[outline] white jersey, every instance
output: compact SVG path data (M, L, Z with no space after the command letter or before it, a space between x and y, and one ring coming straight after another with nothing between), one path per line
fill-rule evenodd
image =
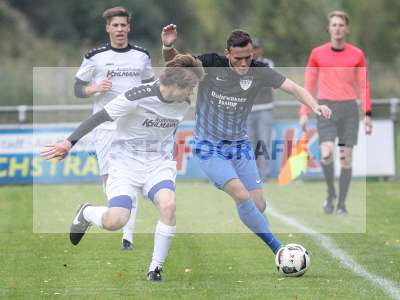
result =
M112 89L107 92L94 94L94 100L93 113L100 111L106 104L119 95L131 88L140 84L150 82L154 80L154 73L152 69L150 56L146 50L137 46L128 45L128 47L121 49L113 48L110 44L94 49L90 51L86 54L80 67L76 75L76 79L91 84L96 84L105 79L112 79ZM104 129L115 129L113 122L106 122L98 127Z
M130 171L133 167L136 169L141 168L146 169L150 165L154 165L163 160L172 160L174 148L174 134L178 125L183 119L185 114L190 106L189 100L179 103L170 103L166 102L161 95L158 82L148 85L141 85L130 90L120 95L115 99L108 103L104 108L111 118L116 122L117 126L110 152L110 166L118 169Z

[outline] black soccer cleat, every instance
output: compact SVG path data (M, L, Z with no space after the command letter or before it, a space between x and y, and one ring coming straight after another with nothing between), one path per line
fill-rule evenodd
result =
M332 214L334 211L334 207L335 197L328 196L328 197L325 202L323 208L325 214Z
M348 212L344 204L340 204L342 205L338 205L336 212L337 215L344 216L348 215Z
M70 227L70 240L73 245L78 245L90 225L90 222L86 221L83 215L83 212L86 207L91 206L93 206L89 203L85 203L80 206Z
M127 239L123 239L122 241L121 248L122 250L129 251L133 250L133 243L132 243L128 240Z
M148 272L147 277L148 281L161 281L162 279L161 275L162 269L161 267L157 267L152 271Z

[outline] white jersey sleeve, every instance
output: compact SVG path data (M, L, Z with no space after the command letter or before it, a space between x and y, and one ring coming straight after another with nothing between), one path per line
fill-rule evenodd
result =
M91 82L94 76L95 68L95 63L93 59L94 58L88 58L90 59L84 58L80 67L75 76L78 79L82 81L89 82Z
M151 60L149 56L146 56L143 69L141 75L141 79L142 83L147 83L153 81L154 81L154 72L152 67Z
M104 107L104 108L108 114L114 121L128 114L133 110L135 110L139 101L138 100L132 101L127 99L124 92L117 97L112 100L107 104Z

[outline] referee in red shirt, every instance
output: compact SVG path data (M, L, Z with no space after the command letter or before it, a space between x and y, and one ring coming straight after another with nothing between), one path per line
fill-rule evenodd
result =
M319 100L320 104L324 104L330 107L332 111L332 119L317 118L317 127L319 136L321 159L321 165L327 185L327 197L323 208L326 214L332 214L337 196L334 184L334 166L333 162L335 145L334 143L337 137L340 150L340 161L341 169L339 183L339 199L336 212L339 216L348 214L345 204L346 197L352 176L352 151L357 142L359 122L359 111L356 101L358 90L358 96L361 100L363 109L366 134L370 134L372 130L371 111L372 107L371 103L368 77L365 59L362 50L346 42L346 37L349 32L349 16L343 11L334 11L328 14L328 25L327 30L330 36L330 42L313 49L309 58L306 70L306 89ZM300 124L303 130L307 130L308 116L308 110L306 106L300 106Z

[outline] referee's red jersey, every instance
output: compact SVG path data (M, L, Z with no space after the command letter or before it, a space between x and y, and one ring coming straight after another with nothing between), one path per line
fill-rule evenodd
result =
M364 112L370 112L372 107L370 95L370 91L367 68L366 67L365 57L362 50L346 42L343 49L333 49L329 42L319 47L313 49L308 60L305 77L305 88L316 98L322 100L345 101L353 101L358 98L361 99ZM309 110L305 105L301 105L300 110L300 115L308 114Z

